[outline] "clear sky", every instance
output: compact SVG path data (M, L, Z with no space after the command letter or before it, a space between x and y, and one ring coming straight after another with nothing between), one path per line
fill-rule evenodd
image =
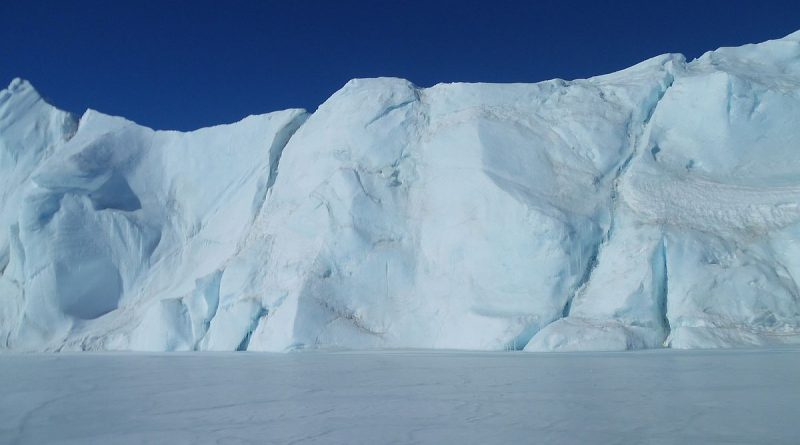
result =
M513 1L293 0L271 1L66 1L0 0L0 81L5 85L14 77L26 78L58 107L81 114L87 107L122 116L154 128L183 130L236 121L247 115L294 107L314 109L352 77L401 76L423 87L442 82L533 82L557 77L571 79L612 72L665 52L682 52L690 59L721 46L734 46L781 37L800 28L800 0L656 1Z

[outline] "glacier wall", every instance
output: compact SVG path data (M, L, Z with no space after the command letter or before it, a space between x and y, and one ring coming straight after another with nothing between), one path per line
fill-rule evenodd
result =
M710 52L689 63L680 55L662 55L617 73L576 81L553 80L534 84L443 84L421 89L402 79L353 79L314 112L286 110L187 133L154 130L90 110L79 118L47 104L26 81L14 80L0 97L0 348L14 350L286 350L317 347L572 350L731 347L800 342L800 102L800 32L778 40Z

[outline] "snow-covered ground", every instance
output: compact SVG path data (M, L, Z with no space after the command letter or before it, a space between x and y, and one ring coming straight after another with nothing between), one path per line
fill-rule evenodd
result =
M747 350L644 351L619 353L385 352L217 353L131 354L119 353L4 355L0 361L0 444L73 444L186 443L264 444L321 443L327 444L424 443L500 443L796 444L800 433L797 417L800 404L800 349L793 347Z

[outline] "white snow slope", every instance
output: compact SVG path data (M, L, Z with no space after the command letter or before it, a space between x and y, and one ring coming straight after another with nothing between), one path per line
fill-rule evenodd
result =
M535 84L442 84L423 89L401 79L354 79L310 115L301 110L287 110L187 133L152 130L90 110L78 119L46 103L26 81L15 80L0 96L0 348L18 350L285 350L322 347L589 350L728 347L800 342L800 31L779 40L710 52L688 64L681 55L663 55L614 74L573 81L554 80Z

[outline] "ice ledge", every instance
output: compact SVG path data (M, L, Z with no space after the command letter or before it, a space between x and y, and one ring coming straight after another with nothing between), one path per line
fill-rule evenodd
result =
M29 81L18 77L10 82L7 88L0 90L0 102L12 101L15 103L36 101L42 99L42 97Z
M33 87L30 82L24 79L17 77L12 80L8 85L7 90L12 93L20 93L30 91L37 91Z
M778 40L787 40L800 42L800 30L793 32L784 37Z

